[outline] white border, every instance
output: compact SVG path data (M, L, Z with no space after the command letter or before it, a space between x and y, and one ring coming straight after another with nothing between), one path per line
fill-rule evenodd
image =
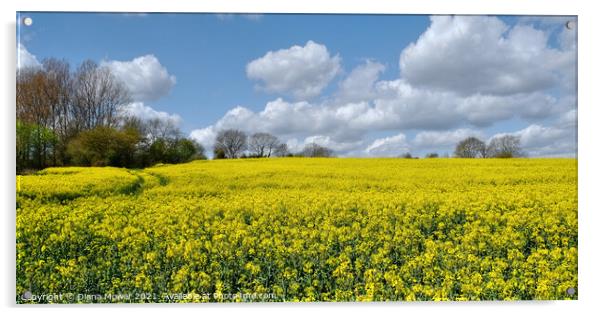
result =
M569 0L489 0L485 1L463 0L427 0L411 1L371 0L360 3L349 0L292 1L278 0L243 0L206 2L151 0L92 0L88 1L58 0L7 0L0 2L2 23L2 38L0 86L2 99L0 128L3 148L0 166L2 172L0 193L3 204L1 234L2 242L0 300L5 313L76 315L83 313L94 315L103 315L107 313L132 313L135 309L143 309L142 313L162 314L173 308L175 313L227 313L268 315L320 313L342 313L355 315L369 313L390 313L462 315L507 315L527 313L553 315L589 314L588 310L601 310L597 305L599 285L601 281L600 228L601 221L600 198L600 137L602 133L599 123L602 91L597 73L601 70L599 59L593 56L602 56L598 32L602 29L600 11L596 10L595 1ZM176 306L172 305L95 305L91 307L39 307L28 308L14 305L15 279L15 261L14 236L15 228L14 163L15 121L14 117L15 83L15 17L17 11L94 11L117 12L232 12L265 13L287 12L300 13L390 13L429 14L519 14L550 15L579 15L579 32L578 36L579 88L579 261L579 300L563 302L407 303L325 303L303 304L213 304Z

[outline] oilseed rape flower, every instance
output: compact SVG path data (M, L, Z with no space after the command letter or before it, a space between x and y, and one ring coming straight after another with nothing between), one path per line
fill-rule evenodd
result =
M162 165L140 170L116 168L51 168L20 178L16 209L17 277L17 303L46 303L50 300L30 301L22 293L49 293L82 294L78 302L198 302L233 301L329 301L577 299L577 163L575 159L410 159L285 158L200 161L176 165ZM72 296L65 296L52 302L73 302Z

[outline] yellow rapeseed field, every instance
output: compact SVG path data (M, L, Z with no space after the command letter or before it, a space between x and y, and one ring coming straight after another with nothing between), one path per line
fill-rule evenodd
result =
M17 303L79 302L294 301L471 300L577 299L577 274L577 160L571 159L400 159L284 158L204 161L134 170L114 168L52 168L20 178L17 196L16 250Z

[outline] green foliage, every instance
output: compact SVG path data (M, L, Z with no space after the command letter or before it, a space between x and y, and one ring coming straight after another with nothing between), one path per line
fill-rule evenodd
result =
M101 126L87 131L82 132L68 144L67 151L74 164L84 166L119 166L132 167L136 165L134 153L136 152L136 144L140 141L141 137L136 130L130 129L121 131L114 128Z
M214 159L226 159L226 156L225 151L220 148L216 148L218 147L214 148Z
M16 129L16 155L17 171L34 168L39 169L49 166L56 154L55 152L58 139L56 135L52 130L36 124L28 123L17 120Z
M110 166L142 168L157 163L179 163L197 159L204 159L204 149L191 140L180 138L181 132L174 122L167 120L130 117L118 111L120 107L131 102L130 94L122 82L116 79L109 70L90 60L83 61L75 72L71 72L69 62L51 58L43 61L41 67L19 69L16 80L16 167L19 174L29 173L52 166L62 166L72 164L86 166Z
M141 168L160 163L182 163L197 159L206 159L203 147L191 140L183 138L158 138L148 146L146 139L141 134L141 129L129 124L120 129L102 126L79 133L75 138L70 141L67 147L67 153L72 164L83 166L110 166L134 168Z
M204 149L202 146L191 140L183 138L169 140L163 139L159 139L152 143L149 149L150 159L154 164L159 163L181 163L188 162L195 159L206 159L203 153Z

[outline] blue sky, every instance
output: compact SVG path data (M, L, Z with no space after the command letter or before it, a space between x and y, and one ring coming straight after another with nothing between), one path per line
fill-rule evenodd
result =
M576 20L571 17L438 17L403 15L310 15L142 14L76 13L20 13L33 19L31 27L18 23L18 51L21 65L35 65L48 57L65 58L74 67L88 58L108 67L134 91L135 104L126 109L131 113L146 118L174 119L185 133L210 149L215 133L222 128L240 128L250 133L264 131L273 133L295 151L311 141L334 148L340 156L396 156L408 151L420 156L432 151L452 153L454 141L471 134L486 140L500 134L516 134L530 156L573 156L575 152L576 100L575 96L576 30L565 27L566 22Z

